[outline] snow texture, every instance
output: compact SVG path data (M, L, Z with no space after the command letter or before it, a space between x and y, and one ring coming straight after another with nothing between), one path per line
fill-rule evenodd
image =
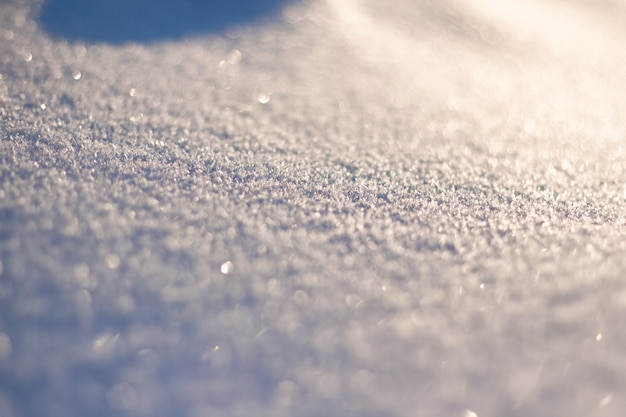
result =
M88 2L70 18L63 14L79 3L71 0L1 0L0 5L0 417L209 416L509 417L622 416L626 407L626 284L625 280L626 115L626 4L617 0L445 0L313 0L306 2L273 2L267 11L229 13L222 21L195 19L192 32L180 31L185 19L226 2ZM118 22L102 32L101 14ZM163 16L171 17L172 25L160 31Z

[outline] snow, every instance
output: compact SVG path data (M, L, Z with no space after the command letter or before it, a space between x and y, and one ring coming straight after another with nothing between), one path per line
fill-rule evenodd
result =
M616 1L510 0L510 7L490 0L429 1L313 0L306 2L270 2L267 10L225 7L227 3L143 1L112 3L65 0L7 0L0 3L0 416L305 416L621 416L626 405L626 332L621 322L626 310L624 245L626 155L624 149L624 5ZM223 11L223 19L202 21L212 6ZM138 27L127 22L146 16Z

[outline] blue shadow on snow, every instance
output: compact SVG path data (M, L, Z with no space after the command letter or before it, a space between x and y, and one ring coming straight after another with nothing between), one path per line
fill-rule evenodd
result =
M294 0L47 0L42 6L39 21L43 28L54 38L64 38L70 41L81 41L91 43L103 43L120 44L128 42L146 43L165 40L174 40L203 34L222 33L229 27L246 24L275 16L285 5Z

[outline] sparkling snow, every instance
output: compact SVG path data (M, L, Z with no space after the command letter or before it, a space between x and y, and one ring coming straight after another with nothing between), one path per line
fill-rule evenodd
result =
M626 407L626 281L626 205L626 48L626 5L618 1L510 0L391 1L351 0L270 1L267 10L245 9L258 2L236 1L217 19L212 13L230 2L183 1L7 0L0 2L0 417L148 416L153 417L265 416L460 417L622 416Z

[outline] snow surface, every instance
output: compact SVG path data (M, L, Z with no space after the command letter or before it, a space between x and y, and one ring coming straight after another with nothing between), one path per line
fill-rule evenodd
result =
M37 0L2 0L0 14L0 417L161 416L428 416L486 417L623 416L626 408L626 285L625 281L626 111L626 4L616 0L446 0L313 0L302 3L272 2L273 12L232 15L224 26L194 26L192 33L160 28L160 19L143 21L152 31L102 32L98 13L127 16L170 16L179 29L185 17L206 11L206 3L184 2L190 9L181 14L176 2L103 3L66 19L57 11L76 1L54 0L58 9Z

